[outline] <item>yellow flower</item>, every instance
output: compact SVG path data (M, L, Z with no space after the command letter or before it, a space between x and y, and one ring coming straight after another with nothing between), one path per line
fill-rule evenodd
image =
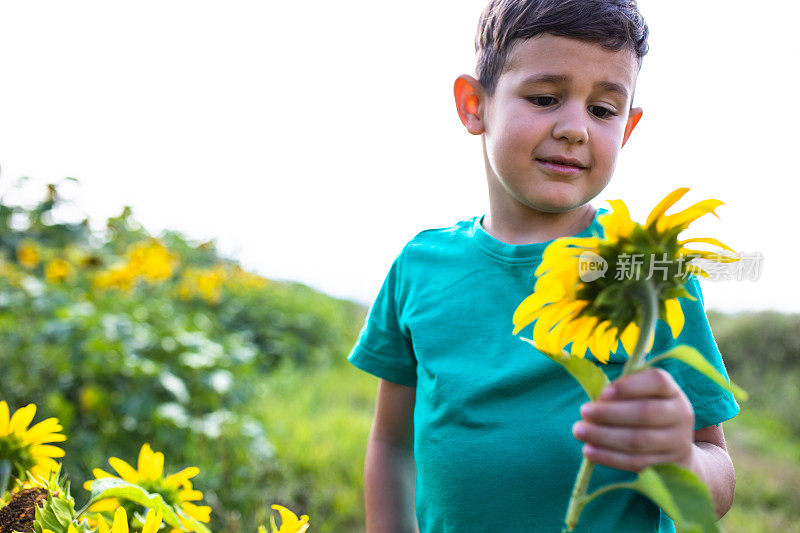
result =
M193 489L190 479L199 473L199 469L195 467L189 467L169 476L164 477L164 455L160 452L153 452L149 444L145 443L140 450L136 469L121 459L114 457L109 458L109 463L124 481L142 486L147 492L160 494L166 502L174 507L182 509L186 515L198 521L208 523L210 519L211 508L207 506L199 506L192 503L203 499L202 492ZM113 510L120 506L116 500L101 500L92 506L91 511L102 511ZM96 467L92 472L96 479L107 477L118 477ZM92 479L83 484L86 490L91 490Z
M15 475L21 478L26 470L30 470L33 475L39 478L46 478L50 473L58 468L58 464L53 458L64 456L64 450L47 443L62 442L67 438L59 432L63 429L56 418L49 418L28 428L36 412L36 404L30 404L16 411L10 416L8 404L4 401L0 401L0 460L8 460L13 466Z
M128 264L130 269L138 275L149 281L162 281L169 278L172 274L172 270L173 264L177 261L173 253L156 239L152 239L151 241L143 243L138 243L130 247L128 251Z
M22 240L17 248L16 254L18 262L26 268L35 268L39 263L41 259L41 247L35 241L27 240Z
M281 519L281 525L279 529L275 529L274 524L274 520L271 519L273 527L272 529L272 533L303 533L307 530L309 526L308 522L309 518L307 515L303 515L300 519L290 510L280 505L275 504L270 507L275 509L279 512Z
M74 269L71 264L63 259L57 258L48 262L45 267L45 278L52 283L64 282L74 274Z
M94 278L93 283L94 288L99 289L105 289L114 288L129 293L132 289L136 280L136 272L126 264L121 264L112 267L104 271L99 272Z
M110 530L105 520L101 517L99 523L98 533L129 533L127 513L123 507L119 507L115 510L113 522ZM162 514L160 510L157 513L152 510L149 510L145 519L145 522L141 533L157 533L162 525Z
M256 274L251 273L237 265L231 269L229 278L226 283L226 287L229 287L235 291L247 292L251 290L257 290L265 288L270 282L265 278Z
M538 277L533 293L519 305L513 316L514 334L535 321L532 340L540 350L555 354L571 343L570 354L583 358L587 349L601 362L608 362L610 355L618 350L620 340L628 354L632 353L639 336L637 321L640 311L635 304L642 296L642 283L652 283L659 299L659 317L667 322L675 338L683 328L684 318L678 297L692 298L683 286L690 274L708 275L689 261L702 258L718 262L729 262L739 259L718 253L684 248L685 244L693 242L709 244L733 252L730 247L713 238L696 238L679 241L677 236L698 218L713 211L723 203L718 200L705 200L670 216L664 213L689 190L682 187L667 195L651 212L644 227L633 221L623 200L609 200L612 211L597 218L604 231L604 237L568 238L557 239L546 248L542 261L535 273ZM600 267L593 272L586 267L593 264L607 267L604 273ZM646 350L652 349L654 337L651 332Z
M183 299L190 299L196 295L210 303L217 303L221 295L223 284L228 275L223 265L218 265L214 267L203 269L191 267L186 268L182 275L178 288L178 295Z

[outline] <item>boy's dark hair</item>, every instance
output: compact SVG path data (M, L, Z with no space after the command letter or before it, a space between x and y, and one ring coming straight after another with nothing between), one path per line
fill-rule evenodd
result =
M616 51L627 47L635 53L639 68L649 48L647 41L648 28L639 11L635 0L491 0L481 15L475 42L477 57L476 75L478 80L489 96L493 94L501 74L507 70L510 51L517 40L523 40L545 33L553 35L573 38L602 45L606 49Z

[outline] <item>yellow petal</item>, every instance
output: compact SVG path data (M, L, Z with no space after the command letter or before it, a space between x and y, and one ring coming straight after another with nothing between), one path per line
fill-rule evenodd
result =
M109 527L105 520L102 516L98 516L98 519L99 533L110 533Z
M191 517L202 522L206 523L210 521L210 517L211 509L209 506L197 506L188 502L184 502L181 507L186 514Z
M104 499L92 504L92 506L88 509L92 512L112 512L116 510L120 505L119 500L111 498L113 499Z
M731 256L723 255L717 252L681 248L679 251L679 255L683 256L687 256L691 254L698 256L704 259L719 263L729 263L739 261L741 258L737 256Z
M688 192L689 188L678 188L669 194L657 204L655 208L651 212L648 217L645 224L648 228L655 222L659 220L666 211Z
M41 457L63 457L65 454L64 450L60 448L45 444L40 445L35 445L31 446L31 451L34 456Z
M625 350L629 356L632 355L638 338L639 333L639 329L635 322L631 322L623 331L620 337L622 343Z
M629 211L625 203L621 200L610 200L607 202L611 205L613 212L598 216L598 222L603 226L605 234L605 239L611 241L616 241L621 237L628 237L635 226L635 222L631 219Z
M120 507L115 511L114 518L112 529L112 533L129 533L128 521L126 512L124 507Z
M677 338L683 327L685 318L680 304L676 298L665 300L666 316L666 321L669 325L671 329L673 337Z
M202 492L197 490L189 489L184 489L179 492L179 500L183 502L188 501L195 501L202 500L203 496Z
M15 433L19 435L23 433L35 416L36 408L35 404L30 404L16 411L10 418L8 433Z
M9 407L5 400L0 401L0 436L6 436L9 432L8 425L9 427Z
M159 530L162 523L162 511L154 512L151 508L147 514L143 528L141 533L155 533Z
M710 277L709 274L699 267L695 265L690 264L686 266L686 271L690 273L699 275L708 278Z
M672 228L688 226L688 224L706 214L711 213L717 216L714 210L725 202L714 199L709 199L698 202L682 211L666 217L662 217L656 224L657 231L665 231Z
M111 457L108 461L111 466L115 469L124 480L134 484L139 482L139 476L137 471L130 466L127 462L115 457Z
M603 363L607 362L609 357L607 344L605 340L605 334L606 330L610 325L610 321L602 321L596 328L589 338L589 349L594 356Z
M187 467L179 472L168 476L165 480L167 484L175 486L181 486L185 484L189 479L199 474L199 469L196 467Z
M41 444L49 442L62 442L66 440L66 436L57 432L63 429L56 418L49 418L36 424L28 429L24 438L29 444Z
M704 238L700 237L698 238L692 238L680 241L677 242L681 246L685 245L684 244L697 242L709 244L717 246L736 254L735 250L716 239L712 238Z

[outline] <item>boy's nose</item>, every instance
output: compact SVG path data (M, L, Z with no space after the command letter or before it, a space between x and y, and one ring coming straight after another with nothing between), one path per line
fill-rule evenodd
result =
M576 106L564 106L556 116L556 121L553 127L552 135L558 140L565 140L570 143L584 142L588 142L588 129L585 121L587 120L586 111Z

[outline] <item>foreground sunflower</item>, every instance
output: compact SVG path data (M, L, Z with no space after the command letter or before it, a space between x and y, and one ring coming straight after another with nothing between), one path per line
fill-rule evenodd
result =
M639 324L649 324L648 316L653 315L666 321L671 329L673 337L677 337L684 325L684 318L678 298L693 298L683 287L690 274L708 277L706 272L690 261L700 258L718 262L731 262L739 259L719 253L685 248L688 243L704 243L734 253L733 249L713 238L696 238L679 240L679 236L693 221L713 211L724 202L714 199L704 200L669 216L665 212L686 194L689 188L679 188L665 197L650 213L645 224L641 225L632 220L628 208L622 200L609 201L612 211L597 218L604 231L604 237L568 238L557 239L545 249L542 261L534 274L538 277L532 294L519 305L513 316L514 334L534 321L533 341L537 348L547 353L558 354L571 342L570 354L584 358L587 348L600 362L607 363L610 355L618 350L620 340L628 355L633 354L641 335ZM654 341L654 330L648 327L647 339L643 340L640 352L650 351ZM601 272L587 269L591 265L600 265L608 270Z
M140 486L149 492L161 495L166 503L182 511L191 518L204 523L209 523L211 510L210 506L198 506L191 502L202 500L203 496L202 492L193 489L190 479L199 473L199 469L195 467L189 467L169 476L164 477L164 455L160 452L154 452L146 442L140 449L136 470L127 462L115 457L109 458L109 463L123 480ZM106 499L98 502L92 506L91 511L96 512L116 510L121 505L116 499ZM92 472L96 479L111 477L119 477L96 467ZM84 485L85 490L91 490L92 480L88 480ZM184 524L188 529L190 524Z
M12 468L11 472L18 478L22 478L26 470L30 471L33 475L39 478L47 478L50 473L58 468L58 464L53 458L63 457L65 453L62 449L47 443L62 442L67 438L59 432L63 429L56 418L49 418L28 428L36 413L36 404L30 404L18 410L11 415L7 401L0 401L0 463L7 460Z

